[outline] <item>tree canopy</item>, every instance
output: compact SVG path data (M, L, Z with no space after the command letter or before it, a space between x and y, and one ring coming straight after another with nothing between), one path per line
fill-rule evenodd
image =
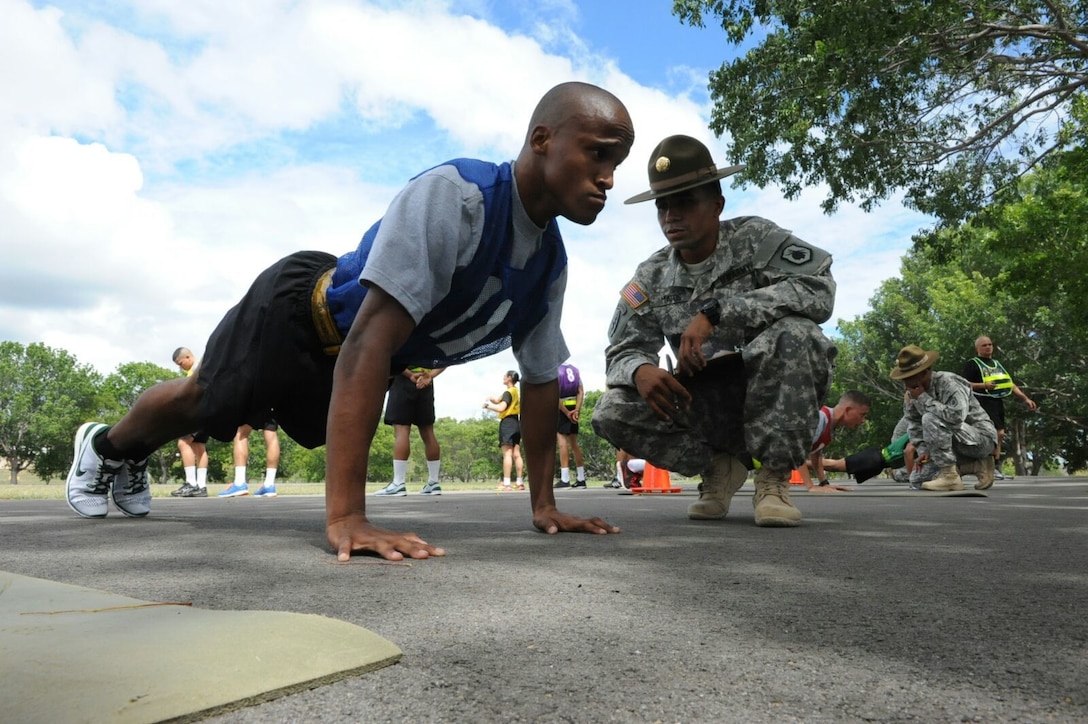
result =
M1088 360L1082 343L1088 333L1088 317L1083 313L1088 303L1088 196L1078 152L1056 154L1044 168L1021 181L1016 200L991 205L970 221L917 235L912 253L904 257L899 277L885 281L870 301L871 311L856 320L840 321L840 353L836 376L837 393L854 386L878 395L871 418L875 435L867 444L882 444L901 412L902 388L886 376L900 347L912 343L943 352L937 368L961 373L966 360L974 356L973 340L982 334L992 337L997 348L994 357L1004 363L1018 385L1041 406L1032 414L1010 397L1006 405L1009 441L1005 450L1014 456L1018 473L1037 472L1044 466L1080 470L1088 464Z
M80 365L73 356L64 350L56 350L39 343L24 346L13 341L2 341L0 345L0 455L9 467L11 484L17 484L19 472L33 466L38 474L48 478L71 465L72 437L75 430L95 408L99 378L88 365Z
M898 188L906 190L909 205L945 220L965 219L1053 152L1068 147L1083 130L1083 90L1088 78L1088 5L1074 0L859 0L855 2L778 0L674 0L673 13L689 24L703 27L706 16L717 16L729 44L751 46L745 54L710 73L710 88L714 104L711 129L727 138L732 159L749 165L743 177L757 184L779 183L791 199L806 187L822 183L830 188L823 207L830 212L842 201L859 201L866 209Z

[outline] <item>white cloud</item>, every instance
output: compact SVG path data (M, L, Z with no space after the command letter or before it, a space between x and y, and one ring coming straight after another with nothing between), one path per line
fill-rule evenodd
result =
M240 2L150 0L96 17L75 2L67 12L17 0L2 0L5 19L0 32L0 292L0 338L60 346L106 373L124 361L149 360L170 367L169 354L180 344L199 350L224 312L237 301L260 270L287 253L309 247L340 254L350 250L407 178L448 157L467 154L500 160L517 155L533 105L548 87L573 78L599 83L623 99L636 122L636 144L597 223L587 228L561 221L571 261L563 330L589 390L603 388L603 350L617 295L638 262L663 244L651 206L621 204L646 186L645 164L654 145L664 136L682 132L705 140L721 163L731 162L706 127L705 93L679 95L643 85L563 25L534 37L505 31L483 19L488 3L474 16L452 13L448 2L374 3L352 0ZM833 218L819 213L819 189L790 204L774 191L727 192L729 213L765 215L835 254L840 317L859 315L879 281L895 272L911 231L925 222L890 205L870 216L846 207ZM437 383L439 415L476 417L483 397L500 391L502 371L515 365L510 352L448 371ZM548 4L553 18L576 19L577 7L567 0Z

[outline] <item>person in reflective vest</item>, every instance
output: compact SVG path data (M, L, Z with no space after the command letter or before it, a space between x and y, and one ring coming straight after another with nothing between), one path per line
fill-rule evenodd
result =
M1032 412L1039 408L1014 382L1001 363L993 358L994 344L989 336L980 336L975 341L976 356L965 363L963 375L971 384L972 393L990 417L996 427L998 435L997 445L994 451L995 461L999 470L1006 425L1005 420L1004 398L1014 395L1023 401ZM996 479L1005 479L998 469L995 473Z

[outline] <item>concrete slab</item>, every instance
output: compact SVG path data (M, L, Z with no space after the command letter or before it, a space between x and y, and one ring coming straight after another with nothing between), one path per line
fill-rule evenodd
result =
M197 609L184 602L150 602L104 592L0 571L0 694L6 721L25 723L185 721L241 708L387 666L401 658L400 649L393 643L361 627L322 616L268 611L216 611Z

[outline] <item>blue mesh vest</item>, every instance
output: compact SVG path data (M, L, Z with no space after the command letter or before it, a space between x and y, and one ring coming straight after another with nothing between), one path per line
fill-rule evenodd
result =
M540 247L522 269L511 268L509 262L514 239L511 197L514 191L511 164L497 164L470 159L456 159L441 165L455 167L462 178L478 187L483 195L485 212L482 236L477 251L468 265L454 272L449 293L422 318L406 344L396 352L392 361L394 366L409 365L433 368L450 366L493 354L509 347L515 339L525 335L544 318L548 310L548 290L565 269L567 257L555 219L549 221ZM380 219L364 235L357 248L339 259L327 295L328 304L340 333L346 336L367 291L358 281L381 223Z

